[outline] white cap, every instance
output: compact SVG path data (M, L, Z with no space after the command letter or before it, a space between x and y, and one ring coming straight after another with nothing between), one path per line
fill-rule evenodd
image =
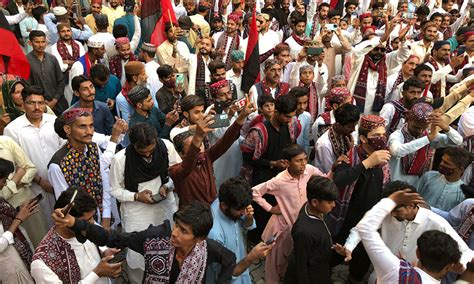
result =
M174 138L178 135L187 131L189 131L189 126L181 128L177 127L174 127L170 132L170 139L173 143Z
M64 7L60 6L57 6L53 8L52 11L55 16L61 16L66 14L67 12L67 11Z
M93 48L100 48L105 45L104 44L103 40L97 35L92 35L87 41L87 46Z

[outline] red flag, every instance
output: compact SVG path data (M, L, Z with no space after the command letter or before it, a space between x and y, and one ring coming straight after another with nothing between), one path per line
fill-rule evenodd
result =
M3 13L0 13L0 72L3 73L15 75L28 80L30 73L30 65L19 43L14 34L10 29L7 21Z
M258 41L259 36L257 28L256 19L256 11L254 6L252 17L252 21L250 24L250 28L246 53L245 64L243 70L242 77L241 90L246 93L248 93L250 89L254 84L259 76L260 68Z
M167 39L166 36L164 29L165 27L165 23L168 22L176 23L176 16L171 3L170 0L162 0L160 1L161 5L161 16L158 20L156 24L153 32L151 36L150 41L153 45L159 46Z

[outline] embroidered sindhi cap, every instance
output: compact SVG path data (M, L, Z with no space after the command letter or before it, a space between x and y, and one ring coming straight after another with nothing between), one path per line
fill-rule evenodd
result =
M229 85L228 82L228 80L224 79L210 85L210 92L213 98L214 97L215 97L220 89Z
M125 44L129 44L130 42L128 38L129 37L120 37L115 40L115 46L118 48L124 45Z
M136 104L141 102L145 99L150 95L150 91L146 87L139 85L138 85L134 87L129 91L128 96L133 105L137 105Z
M74 122L80 117L83 116L87 116L92 115L92 114L89 109L83 108L71 108L73 109L66 110L63 114L64 120L66 125L72 124Z
M338 87L331 89L328 100L333 103L338 103L338 104L342 102L346 99L351 96L351 94L349 90L347 88L343 87Z
M411 108L410 113L410 118L420 122L426 122L428 121L428 117L432 114L434 110L432 106L429 104L425 103L421 102L423 103L417 103Z
M234 21L235 23L239 23L240 21L240 16L235 13L230 13L232 14L228 15L227 19L230 20Z
M385 127L385 119L379 116L375 115L365 115L360 118L360 120L359 127L367 130L370 132L376 128L381 127Z
M266 71L272 67L272 66L277 64L281 64L279 60L275 59L269 59L265 61L264 66L264 70Z

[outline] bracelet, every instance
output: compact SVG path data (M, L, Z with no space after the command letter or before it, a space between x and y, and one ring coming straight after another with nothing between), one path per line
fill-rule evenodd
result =
M19 218L15 217L14 220L19 220L20 221L20 225L23 221L23 220Z

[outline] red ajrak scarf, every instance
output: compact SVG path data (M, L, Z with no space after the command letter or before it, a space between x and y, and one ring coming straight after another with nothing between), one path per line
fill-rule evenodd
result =
M196 72L195 89L195 93L198 89L205 88L206 86L205 77L205 73L206 65L204 61L202 56L199 54L197 54L197 68Z
M374 71L378 72L378 78L376 92L372 109L373 112L379 112L384 104L385 98L386 89L387 75L386 56L384 56L378 63L374 63L368 54L366 54L355 86L354 92L354 96L357 105L362 112L364 112L367 88L367 82L368 78L369 68Z
M20 256L25 265L28 270L30 270L30 265L32 261L33 253L29 244L26 238L23 234L19 227L17 228L13 234L14 241L13 245L16 250ZM11 206L5 199L1 198L0 201L0 221L6 231L11 225L17 213L14 207Z
M303 38L303 39L296 35L294 31L291 36L292 36L292 37L295 41L297 43L301 46L303 46L306 40L306 38Z
M305 87L309 89L309 98L308 109L313 121L317 118L318 114L318 95L317 91L316 84L315 82L311 82L308 87L302 82L300 80L299 86L301 87Z
M354 144L352 135L344 136L337 134L334 130L333 126L331 126L328 131L329 139L331 143L333 151L335 156L338 157L343 154L346 155L348 151L352 148Z
M289 85L288 83L280 82L277 87L276 92L274 98L276 99L281 95L285 95L288 93L289 89ZM270 88L267 84L266 79L263 79L261 83L263 94L266 95L272 96L272 94Z
M116 76L120 79L121 79L122 75L122 59L120 55L118 54L116 54L109 59L109 65L110 73ZM133 54L134 53L130 53L128 62L133 61L137 61L137 60Z
M432 150L429 144L413 153L411 153L402 158L402 165L404 173L408 175L416 175L421 176L429 167L432 155ZM404 137L404 143L407 143L416 139L408 131L406 124L401 130ZM423 136L428 135L427 131L423 132Z
M58 52L63 60L67 60L74 61L78 60L80 56L80 49L79 45L74 41L76 40L71 40L72 54L73 55L70 54L66 44L63 40L58 40L57 44L57 48Z
M233 38L232 36L232 41L228 50L226 50L228 38L228 34L225 30L220 36L217 42L216 47L217 50L221 49L226 51L227 56L225 61L226 67L226 71L231 69L232 65L231 64L231 52L234 50L238 50L238 49L240 45L240 39L237 33L236 32ZM224 59L220 56L220 60Z
M464 241L468 242L472 233L474 230L474 204L465 215L461 222L461 225L459 226L458 233Z
M70 244L69 244L55 231L55 227L52 227L37 247L34 255L33 256L33 261L38 259L44 262L59 278L64 283L78 283L81 279L81 272L74 252Z
M433 98L439 98L441 95L441 80L438 81L438 82L434 84L432 83L430 87L430 90L433 96ZM428 61L433 67L435 71L438 71L439 69L437 61L432 57L430 57L430 59Z

